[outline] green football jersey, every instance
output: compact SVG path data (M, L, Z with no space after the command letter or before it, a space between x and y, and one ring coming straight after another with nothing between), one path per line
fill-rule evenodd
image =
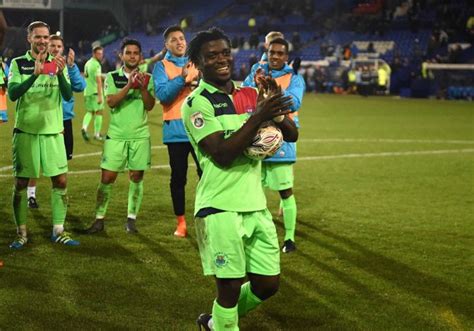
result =
M84 75L86 82L86 87L84 90L84 96L88 96L98 94L98 88L97 84L96 77L100 77L102 73L101 66L100 62L95 58L93 57L87 61L84 68Z
M130 89L127 94L126 98L119 103L115 108L111 109L111 114L109 127L107 135L111 138L115 139L124 140L141 139L150 137L147 121L147 112L144 108L142 97L139 89ZM128 80L123 67L107 74L105 82L105 96L116 94L127 84ZM153 95L154 88L153 81L150 76L147 90Z
M204 208L214 208L227 211L242 212L250 212L266 209L266 201L261 182L261 162L249 159L242 154L228 167L223 168L213 161L211 157L202 150L198 145L201 140L216 132L223 132L226 139L242 126L256 108L257 93L255 89L246 87L242 88L235 87L234 92L230 95L201 80L199 86L188 96L181 109L183 122L191 143L197 155L203 174L197 186L195 205L195 214Z
M15 128L27 133L36 134L56 134L63 131L62 97L60 91L58 79L57 75L40 74L36 79L31 87L17 100L15 118ZM24 55L16 58L12 60L9 74L8 84L18 84L23 82L33 75L35 63L35 59L31 55L30 50ZM66 69L62 72L69 83L69 78ZM54 56L48 55L47 62L51 62Z

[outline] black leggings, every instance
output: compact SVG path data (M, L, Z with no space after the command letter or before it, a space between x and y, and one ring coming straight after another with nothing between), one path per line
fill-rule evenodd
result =
M171 169L171 173L170 188L174 212L177 216L185 214L185 187L187 180L188 158L190 152L196 164L198 177L201 178L202 172L199 166L196 155L190 142L181 142L179 143L171 143L167 144L168 149L169 161Z
M73 141L73 137L72 120L70 119L68 120L63 121L64 129L64 140L66 152L67 160L71 160L73 156L73 145L74 145Z

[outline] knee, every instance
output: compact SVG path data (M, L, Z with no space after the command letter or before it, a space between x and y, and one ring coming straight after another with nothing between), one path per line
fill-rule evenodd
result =
M141 182L143 179L143 174L141 173L130 173L129 177L132 182L137 183Z
M53 187L56 188L65 189L67 186L67 177L64 175L60 175L58 176L53 178Z
M279 191L280 196L282 199L286 199L292 196L293 195L292 188L288 188L290 189L287 189Z
M15 183L15 190L17 191L21 191L27 188L29 179L25 178L16 178Z
M254 286L254 284L252 284L252 291L256 296L262 300L266 300L274 295L278 292L279 288L279 278L277 277L272 277L264 282L260 282Z

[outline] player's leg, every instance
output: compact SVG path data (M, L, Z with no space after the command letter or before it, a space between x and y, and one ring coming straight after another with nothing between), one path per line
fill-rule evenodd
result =
M86 230L86 233L93 234L104 230L104 222L109 202L111 198L113 190L113 184L114 184L119 172L123 171L126 165L127 157L127 150L126 142L110 139L106 139L104 143L101 164L101 180L97 189L96 208L96 214L94 223Z
M288 253L296 249L295 242L295 235L297 211L297 207L295 198L292 189L294 181L293 168L293 164L281 163L266 163L266 175L265 179L268 187L272 190L278 191L281 199L280 204L282 211L285 233L284 243L282 249L283 252Z
M13 212L13 218L17 228L17 236L10 246L11 248L16 249L22 248L27 242L27 229L26 225L27 215L27 189L29 178L35 178L39 177L40 171L40 159L39 136L22 132L16 129L13 136L12 145L13 157L12 155L15 184L13 188L12 200Z
M130 184L129 182L128 205L128 211L127 216L126 231L130 233L137 233L136 223L136 219L140 208L143 197L143 181L144 171L138 171L132 170L129 172Z
M177 228L173 235L180 237L185 237L187 233L185 217L185 186L187 181L188 157L188 149L185 143L171 143L167 145L168 149L169 161L171 170L170 187L174 213L175 213L177 220Z
M10 244L10 248L17 249L21 248L28 242L27 235L27 229L26 225L27 213L27 199L26 190L28 183L28 178L16 177L12 195L13 217L17 230L17 236L15 240Z
M272 220L272 216L268 210L245 214L244 225L246 231L247 237L245 241L245 247L248 281L242 285L238 305L239 316L243 316L260 305L264 301L271 297L278 291L279 285L280 263L280 256L278 240L275 226Z
M95 221L86 231L87 234L94 234L100 232L102 232L105 228L104 222L107 211L108 206L112 193L113 185L118 175L118 172L102 169L101 176L101 180L98 186L96 196Z
M63 121L64 129L64 135L63 133L64 139L64 143L66 151L66 156L67 160L71 160L73 157L74 138L73 136L72 119Z
M285 230L284 244L282 248L284 253L288 253L296 249L295 242L296 219L297 215L297 207L295 198L291 187L290 189L280 190L279 193L281 198L281 202L283 214L283 218Z
M28 207L32 209L36 209L40 207L39 206L36 199L36 185L37 181L36 178L30 178L28 184L27 193Z
M212 327L216 330L238 330L238 308L237 304L239 299L240 289L246 273L246 261L244 247L243 236L245 235L243 227L243 218L242 214L231 212L218 212L210 215L205 215L196 218L196 230L197 238L203 269L205 275L215 275L216 279L217 292L217 298L213 301L212 316L211 320L207 314L202 314L198 320L198 325L209 328Z
M83 119L81 132L82 136L85 141L89 140L88 132L87 134L88 127L93 117L97 97L93 95L91 96L86 96L84 97L85 101L85 107L86 111Z
M128 211L126 227L126 231L130 233L134 233L138 232L136 228L136 220L141 204L143 197L143 183L144 171L150 168L151 164L151 143L150 139L143 139L141 140L135 140L128 142L127 146L128 150L127 154L128 156L128 168L130 169L129 176L130 181L129 185L128 204Z
M94 123L94 139L98 140L102 140L101 131L103 119L102 112L102 108L101 108L95 112Z
M55 243L71 246L78 246L79 242L71 238L69 233L64 231L64 225L66 217L68 204L67 193L67 175L68 168L63 134L57 134L55 135L40 135L40 149L41 165L44 176L51 178L52 185L51 196L52 219L53 227L51 241Z

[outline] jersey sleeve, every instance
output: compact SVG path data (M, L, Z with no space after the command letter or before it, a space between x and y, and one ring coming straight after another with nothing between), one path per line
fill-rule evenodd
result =
M148 74L146 75L150 76L149 82L147 88L148 92L153 96L155 96L154 85L153 79L152 75Z
M187 132L191 139L198 143L206 137L216 132L223 131L224 130L221 124L215 116L213 107L210 101L203 97L198 95L192 95L187 98L182 107L182 118Z
M98 62L96 66L94 66L94 77L100 77L102 74L101 66Z
M15 83L17 84L22 82L20 73L18 67L17 61L15 60L14 59L11 63L10 72L9 70L8 79L8 84L12 84Z
M116 94L118 91L115 85L112 74L108 73L106 76L105 82L104 85L105 96Z

